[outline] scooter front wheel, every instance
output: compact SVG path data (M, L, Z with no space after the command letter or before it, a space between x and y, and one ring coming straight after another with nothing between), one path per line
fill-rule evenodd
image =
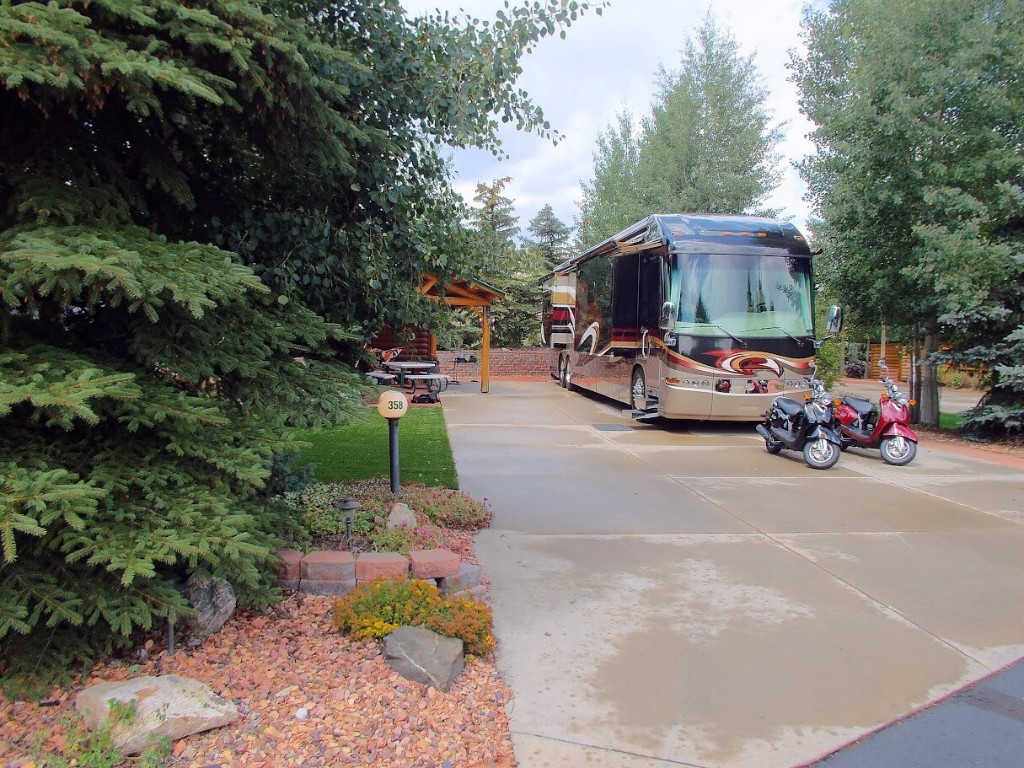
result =
M890 437L883 439L880 445L881 456L886 463L897 466L902 466L911 462L916 457L916 443L900 435L895 435Z
M831 468L838 462L840 455L839 446L823 438L819 438L805 443L803 447L803 454L806 462L811 468L823 470Z

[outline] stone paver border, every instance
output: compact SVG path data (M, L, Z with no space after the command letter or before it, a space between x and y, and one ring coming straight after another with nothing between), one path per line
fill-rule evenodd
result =
M467 593L476 598L482 598L484 589L481 585L481 569L477 565L462 561L459 555L448 550L438 549L412 551L408 557L397 553L353 553L346 551L313 551L305 554L296 550L282 550L278 552L281 562L277 583L279 587L303 593L322 595L343 595L359 585L381 579L404 580L408 578L434 580L444 595L460 595Z

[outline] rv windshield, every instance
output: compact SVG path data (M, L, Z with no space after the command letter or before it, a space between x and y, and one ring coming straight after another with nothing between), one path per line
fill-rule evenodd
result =
M675 332L689 335L755 337L806 337L812 335L810 259L783 255L711 254L679 254L672 271L671 296L678 297Z

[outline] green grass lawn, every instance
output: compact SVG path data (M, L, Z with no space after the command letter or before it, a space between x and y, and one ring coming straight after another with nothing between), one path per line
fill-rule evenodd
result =
M940 420L939 425L941 429L956 430L960 423L960 414L956 413L940 412Z
M316 464L315 478L321 482L341 482L390 476L388 424L376 411L367 409L365 418L343 426L322 430L299 432L298 438L313 445L298 458L297 465ZM458 480L442 410L438 408L412 408L398 421L400 476L401 482L418 482L429 486L458 489Z

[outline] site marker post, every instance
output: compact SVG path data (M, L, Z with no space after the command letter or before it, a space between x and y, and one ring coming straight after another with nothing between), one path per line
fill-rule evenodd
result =
M389 433L390 476L391 493L397 494L399 489L399 455L398 432L398 420L408 411L408 404L404 394L396 391L385 391L380 396L377 406L378 412L388 421Z

